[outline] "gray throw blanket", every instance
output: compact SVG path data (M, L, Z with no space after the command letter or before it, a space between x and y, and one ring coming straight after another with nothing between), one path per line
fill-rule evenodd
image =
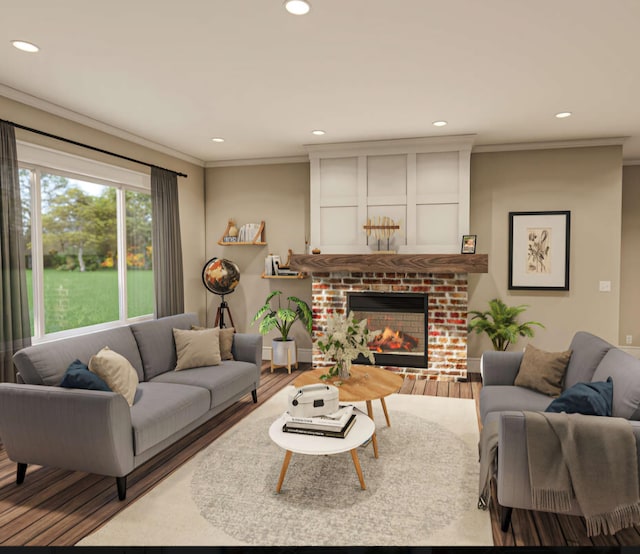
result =
M528 457L533 509L557 512L569 511L573 495L585 517L588 535L613 534L623 528L640 523L640 504L636 444L631 426L626 419L561 413L524 412L526 424Z

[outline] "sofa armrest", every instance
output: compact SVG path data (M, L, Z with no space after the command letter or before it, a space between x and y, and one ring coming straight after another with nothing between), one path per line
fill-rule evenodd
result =
M260 370L262 363L262 335L257 334L239 333L235 333L233 341L232 350L233 355L236 360L254 363L260 372Z
M10 459L17 463L36 464L117 477L127 475L133 468L133 441L130 408L122 395L112 392L62 388L51 386L1 383L0 388L0 436Z
M522 352L485 351L481 357L481 371L483 386L500 385L513 385L520 366L523 354Z

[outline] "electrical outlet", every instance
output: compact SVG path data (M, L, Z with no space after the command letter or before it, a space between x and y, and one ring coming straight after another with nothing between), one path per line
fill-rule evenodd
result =
M633 343L633 339L632 335L626 335L626 343L627 345L631 345Z
M600 281L599 284L599 291L602 292L611 292L611 281Z

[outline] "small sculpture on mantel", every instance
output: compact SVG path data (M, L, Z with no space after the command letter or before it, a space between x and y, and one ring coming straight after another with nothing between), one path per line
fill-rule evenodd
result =
M367 223L363 227L367 233L367 237L372 235L377 241L377 248L380 253L395 253L395 251L390 250L390 241L395 231L401 227L394 220L386 216L378 216L376 217L367 219ZM387 250L381 250L381 241L383 241L386 240Z

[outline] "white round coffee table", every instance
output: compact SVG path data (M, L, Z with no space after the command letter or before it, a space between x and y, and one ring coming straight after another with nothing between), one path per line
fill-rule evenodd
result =
M277 486L276 492L280 492L292 454L296 453L310 455L330 455L350 451L362 490L366 488L356 449L370 439L375 431L375 422L361 411L356 410L357 415L355 423L345 438L338 438L282 432L284 417L279 418L270 426L269 433L270 438L280 447L286 451Z

